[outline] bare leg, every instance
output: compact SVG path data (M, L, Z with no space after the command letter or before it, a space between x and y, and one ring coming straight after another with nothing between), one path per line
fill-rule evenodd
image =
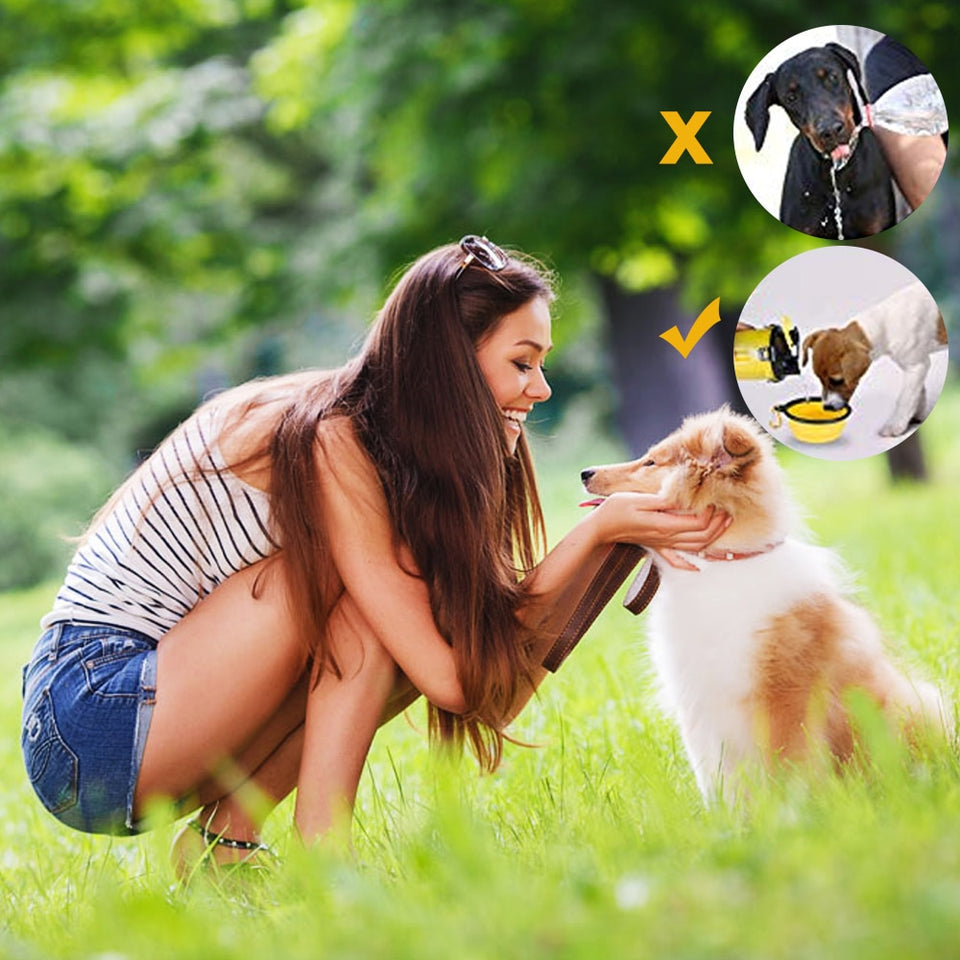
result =
M308 677L305 673L300 682L278 712L239 755L221 763L219 769L199 785L195 793L181 803L181 808L185 810L200 806L199 820L210 832L239 840L258 841L263 822L276 805L295 788L303 742Z
M305 718L309 685L305 673L297 687L275 716L234 761L228 761L222 770L200 785L195 796L183 804L184 808L201 804L200 818L212 831L237 839L257 839L263 821L270 810L294 789L299 775L305 735ZM401 712L419 697L419 692L401 675L394 681L386 707L378 723L382 725ZM320 732L324 740L330 739L328 730Z
M198 818L209 833L245 840L257 840L262 819L295 785L299 787L295 818L301 836L307 843L330 834L334 827L344 828L349 843L349 820L365 758L377 727L408 705L417 694L367 625L348 595L344 595L333 611L328 628L342 675L339 679L331 672L319 673L315 664L308 688L302 682L278 714L246 749L233 770L228 769L202 784L197 793L207 801ZM187 827L175 840L173 854L178 875L187 878L207 846L200 836ZM249 858L249 852L219 845L212 850L217 863L226 864ZM276 739L303 710L306 693L306 721L288 732L277 744ZM257 769L249 770L266 744L276 744Z
M331 675L325 675L320 684L309 688L313 707L309 724L317 732L304 761L305 726L303 722L308 688L306 675L300 685L302 697L295 693L231 768L201 785L196 796L203 805L198 817L209 833L241 840L259 841L261 825L269 811L295 788L299 776L303 781L304 800L298 803L298 826L302 837L312 840L329 831L341 814L345 820L353 806L358 781L372 734L370 727L371 714L342 692L347 690ZM372 654L364 657L360 676L354 675L353 693L363 692L362 700L378 686L370 680L376 673L386 686L388 672L392 689L379 722L380 726L411 704L420 695L404 676L395 677L393 662ZM178 875L186 880L208 847L199 834L187 828L175 838L172 854ZM211 853L218 864L225 865L249 858L249 853L217 845ZM286 725L283 720L299 716L300 721L255 768L264 746L273 742ZM349 732L343 737L347 747L337 747L338 728ZM328 701L327 690L337 684L332 698ZM347 754L347 763L337 760Z
M194 793L184 799L180 806L184 809L212 804L227 797L251 780L255 781L259 789L279 802L296 784L296 763L291 777L283 777L281 783L275 783L273 778L266 782L260 772L271 759L274 753L292 739L302 744L302 729L305 717L309 677L306 670L278 711L235 756L225 760L199 785Z
M196 818L209 835L259 843L262 824L268 814L295 786L302 750L304 728L302 724L285 738L254 772L243 778L238 767L227 791L220 796L221 787L211 780L213 798L204 803ZM187 879L203 856L208 852L208 842L187 823L174 840L171 853L175 869L180 879ZM218 865L224 865L259 858L259 854L223 845L214 845L209 854Z
M365 757L377 726L408 704L416 695L346 594L333 610L327 629L343 675L313 673L309 685L289 605L282 563L250 567L225 581L162 639L158 647L157 698L135 795L138 815L151 797L163 796L201 804L210 830L239 839L256 839L263 818L271 807L298 785L297 824L306 840L312 840L332 826L339 812L351 809ZM251 788L260 796L260 803L249 804ZM256 597L251 587L260 576Z
M224 758L238 756L243 747L256 743L257 735L267 728L293 693L303 669L302 654L288 605L282 563L258 564L230 577L164 636L158 644L157 697L135 794L135 809L141 811L146 800L156 796L180 798L196 793ZM296 724L296 708L284 731L280 723L275 742L260 747L266 757ZM252 586L259 575L261 588L254 598Z

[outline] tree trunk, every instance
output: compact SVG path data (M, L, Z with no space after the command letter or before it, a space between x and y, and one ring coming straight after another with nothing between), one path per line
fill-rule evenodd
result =
M748 414L733 376L732 349L736 318L729 315L708 331L685 358L676 349L660 338L660 334L675 325L685 337L698 314L681 305L678 287L662 288L636 293L626 292L609 278L599 278L605 310L616 397L617 425L630 450L637 455L675 429L685 416L714 409L724 403Z
M891 479L895 481L906 479L925 481L927 477L927 470L919 430L905 440L887 451L887 463Z

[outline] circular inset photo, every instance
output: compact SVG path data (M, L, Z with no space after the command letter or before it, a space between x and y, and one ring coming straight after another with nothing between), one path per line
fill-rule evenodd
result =
M734 338L733 369L743 398L755 418L779 441L806 454L824 459L849 460L874 455L900 443L926 418L940 396L948 371L947 331L938 305L921 281L897 261L865 248L832 246L803 253L778 266L754 290L743 309Z
M946 157L947 117L944 101L936 82L919 58L895 39L868 28L840 25L810 29L781 43L762 59L744 84L735 113L734 146L741 173L757 200L774 216L800 232L829 240L850 240L876 234L900 222L922 203L938 179Z

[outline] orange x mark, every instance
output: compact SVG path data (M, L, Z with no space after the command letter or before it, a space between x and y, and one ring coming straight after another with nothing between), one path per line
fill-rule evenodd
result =
M710 111L695 111L689 121L685 123L677 111L661 111L661 115L676 135L676 140L660 161L660 164L675 164L684 152L689 152L696 164L712 164L712 160L696 139L696 135L703 124L710 115Z

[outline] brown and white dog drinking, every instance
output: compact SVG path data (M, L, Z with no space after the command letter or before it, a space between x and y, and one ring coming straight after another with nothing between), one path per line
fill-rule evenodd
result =
M823 405L828 409L839 409L848 403L873 362L880 356L887 356L901 368L904 378L892 413L880 432L881 436L896 437L905 433L913 423L921 422L929 412L925 381L931 365L931 353L947 345L946 328L937 304L921 282L914 281L852 317L846 327L817 330L807 336L802 343L802 365L811 360L813 372L821 382Z

